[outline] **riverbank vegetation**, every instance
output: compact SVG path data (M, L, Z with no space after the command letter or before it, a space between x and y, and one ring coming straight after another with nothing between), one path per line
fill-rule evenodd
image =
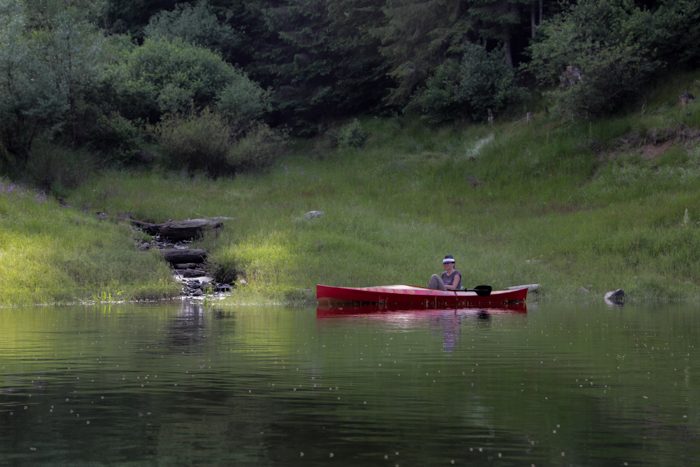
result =
M4 188L21 182L23 189L1 192L1 303L87 300L100 295L133 298L171 296L176 293L158 256L133 249L133 233L119 218L159 221L189 217L230 216L221 234L201 240L221 281L238 283L234 301L292 301L310 298L316 282L361 286L380 283L424 283L445 253L455 254L467 284L488 283L498 287L538 281L552 297L593 296L620 286L636 299L699 298L700 111L692 96L700 95L699 6L694 2L514 1L460 2L448 7L432 0L304 2L169 2L165 5L127 8L117 1L73 2L65 9L52 2L1 1L0 12L6 26L0 32L0 164ZM324 212L319 218L303 218L311 210ZM95 221L95 212L106 212L107 221ZM33 235L35 228L52 236Z

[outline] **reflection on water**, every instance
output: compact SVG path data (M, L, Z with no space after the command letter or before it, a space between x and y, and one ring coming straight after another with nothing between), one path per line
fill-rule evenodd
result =
M688 308L642 309L575 308L543 305L534 313L503 313L493 310L429 310L417 312L351 313L329 318L318 310L256 309L214 309L191 304L112 307L0 310L0 464L69 464L348 465L694 465L700 453L700 400L698 350L700 314Z

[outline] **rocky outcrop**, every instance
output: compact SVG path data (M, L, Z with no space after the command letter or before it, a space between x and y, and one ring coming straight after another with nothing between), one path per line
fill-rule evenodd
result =
M132 225L154 236L158 236L162 240L177 242L185 240L191 240L201 238L207 231L219 229L223 227L223 221L228 218L212 218L210 219L191 219L176 221L168 221L164 223L152 223L135 220L132 221Z
M208 254L206 250L191 247L192 241L202 237L207 231L214 231L223 228L223 222L228 218L214 218L210 219L191 219L161 223L154 223L132 220L133 226L153 236L153 240L141 242L137 247L141 250L155 249L160 250L164 260L170 264L173 271L173 277L182 284L182 291L183 297L198 297L231 294L233 287L229 284L216 282L207 261Z

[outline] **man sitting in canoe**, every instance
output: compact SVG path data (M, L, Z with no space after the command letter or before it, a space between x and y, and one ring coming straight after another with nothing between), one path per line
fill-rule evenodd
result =
M462 278L461 273L455 269L455 258L451 255L446 255L442 261L444 269L440 276L433 274L428 284L429 289L444 290L459 290L463 287L461 286Z

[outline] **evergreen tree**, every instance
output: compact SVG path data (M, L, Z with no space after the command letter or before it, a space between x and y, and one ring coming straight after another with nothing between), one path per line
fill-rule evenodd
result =
M437 0L387 0L383 10L385 22L371 31L381 42L380 50L388 67L388 72L395 82L395 86L387 96L387 103L393 106L403 107L418 86L423 84L437 66L444 61L445 57L450 51L454 52L465 39L469 29L465 16L467 1Z

